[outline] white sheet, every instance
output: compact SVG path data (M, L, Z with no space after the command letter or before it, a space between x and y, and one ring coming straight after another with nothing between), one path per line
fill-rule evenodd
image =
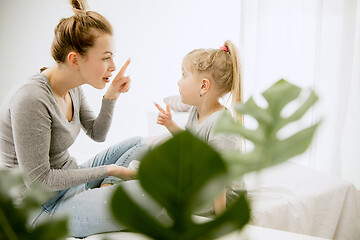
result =
M349 240L353 240L360 239L360 194L352 184L346 181L334 176L316 171L289 161L283 164L268 168L258 173L250 173L245 176L245 182L252 205L252 225L279 230L330 239ZM148 113L148 135L154 144L161 140L167 132L163 126L156 125L156 121L157 113ZM187 115L175 113L174 116L179 124L185 125ZM125 239L144 239L142 238L130 238L131 233L115 233L124 235ZM102 234L86 238L87 239L96 239Z
M258 174L252 173L245 176L245 181L252 204L252 224L259 226L320 237L334 239L360 239L360 195L353 185L339 178L310 169L291 162L286 163L270 168L263 170Z
M245 183L252 201L252 224L259 226L303 234L332 239L347 240L360 239L360 194L352 184L340 178L311 169L289 161L285 163L264 170L259 173L252 173L245 176ZM164 137L164 133L167 133L165 128L155 124L157 115L156 113L148 113L148 132L149 136L156 136L151 140L155 143ZM186 113L181 113L174 112L173 117L180 126L185 126L187 117Z
M253 173L245 175L245 182L251 203L252 213L252 225L279 230L329 239L350 240L360 239L360 194L351 183L336 177L307 168L291 162L286 163L270 168L264 170L259 173ZM121 233L126 235L124 239L144 239L142 238L130 238L125 233ZM92 236L97 240L96 236ZM86 239L94 239L90 237Z

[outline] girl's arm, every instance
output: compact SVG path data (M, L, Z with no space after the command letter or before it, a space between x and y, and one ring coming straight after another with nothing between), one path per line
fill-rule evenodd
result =
M157 124L163 125L168 129L170 133L174 135L176 133L180 131L183 131L183 129L178 126L172 119L172 116L170 110L169 104L166 105L166 110L165 110L162 108L156 103L153 104L158 108L159 112L157 120Z
M208 143L213 147L219 152L227 151L228 150L236 151L240 151L241 147L241 143L240 139L236 136L226 135L222 134L218 134L214 135L213 131L210 135L209 139L210 139ZM224 189L222 193L217 197L213 200L214 209L216 214L218 215L219 214L226 209L226 189ZM226 188L230 187L231 190L234 186L233 183L230 183ZM239 181L241 181L242 182L243 181L239 179ZM243 186L244 188L245 190L245 186Z
M225 212L226 206L226 190L224 189L220 194L220 195L213 199L213 204L215 212L216 215L220 215L224 210Z

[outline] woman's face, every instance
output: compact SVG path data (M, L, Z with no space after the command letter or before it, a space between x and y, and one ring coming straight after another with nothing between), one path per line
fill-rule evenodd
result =
M179 90L181 97L183 103L186 104L190 105L194 105L197 103L197 99L200 97L201 83L201 82L198 76L191 71L190 62L185 59L184 58L182 65L182 77L178 82Z
M80 68L80 73L86 83L98 89L103 89L110 80L109 78L112 76L112 72L116 70L113 57L114 59L115 48L114 41L112 36L108 34L101 34L97 38L93 47L89 48L85 56L81 56L79 63Z

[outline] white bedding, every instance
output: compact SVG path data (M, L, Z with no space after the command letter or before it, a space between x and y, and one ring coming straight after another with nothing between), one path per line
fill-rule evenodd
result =
M360 194L352 184L340 178L308 168L289 161L287 162L264 170L259 173L250 173L245 176L245 182L252 204L252 224L263 227L331 239L347 240L360 239ZM158 136L152 140L156 143L156 139L163 138L167 131L163 126L156 125L156 121L157 113L148 113L148 132L149 136ZM184 127L187 119L187 113L173 112L173 118L180 126Z
M251 173L246 175L244 179L248 191L248 195L251 202L252 214L251 225L318 237L326 239L353 240L360 239L360 194L352 184L335 176L319 172L289 161L282 164L269 168L265 169L258 173ZM146 239L136 234L124 233L115 233L108 235L116 237L116 239ZM102 234L91 236L85 239L102 239ZM125 238L118 238L121 236Z
M252 204L252 224L254 225L286 231L332 239L360 239L360 194L353 185L339 178L310 169L291 162L286 163L264 170L258 174L252 173L245 176L245 181Z
M252 213L252 217L251 224L262 227L329 239L350 240L360 239L360 194L352 184L344 180L334 176L316 171L289 161L287 162L264 170L258 173L251 173L246 175L244 179L248 192L251 203ZM160 136L162 139L167 132L164 127L156 125L156 121L157 113L148 113L148 135L153 143L159 142ZM184 127L187 117L186 113L177 113L173 116L180 126ZM145 238L136 238L136 234L132 235L129 233L118 233L116 239L147 239ZM86 239L100 239L101 235L91 236ZM120 238L120 235L125 237Z
M360 239L360 194L352 184L340 178L308 168L289 161L287 162L264 170L259 173L251 173L246 175L244 180L252 203L252 224L263 227L331 239L347 240ZM152 140L154 144L167 133L166 127L156 125L156 121L157 113L148 113L148 132L149 136L158 136ZM187 113L179 112L173 112L173 119L182 127L184 127L187 119Z

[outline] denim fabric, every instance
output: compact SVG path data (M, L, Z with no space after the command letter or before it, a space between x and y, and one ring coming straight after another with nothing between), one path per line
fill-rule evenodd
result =
M93 158L84 163L79 167L83 168L87 168L105 165L115 164L119 166L128 167L130 162L135 159L135 160L139 160L147 149L147 145L145 139L141 137L133 137L121 142L98 154ZM105 179L101 180L97 180L86 184L86 189L91 188L98 187L102 184L106 183L110 183L112 184L121 182L122 180L114 176L110 176Z
M144 192L136 181L124 181L115 177L108 177L108 178L86 183L58 192L56 196L42 206L42 210L34 217L30 224L33 227L44 221L49 217L54 216L61 216L65 215L69 216L69 228L71 236L78 237L85 237L89 235L104 232L119 231L125 229L115 221L110 212L109 205L110 198L114 190L117 186L113 185L108 187L98 188L102 183L119 183L125 186L129 185L133 186L128 190L140 198L144 198ZM142 154L146 151L148 147L144 138L138 137L134 137L121 142L98 154L94 157L80 166L82 168L89 168L103 165L116 164L120 166L128 167L129 164L133 159L140 160Z

